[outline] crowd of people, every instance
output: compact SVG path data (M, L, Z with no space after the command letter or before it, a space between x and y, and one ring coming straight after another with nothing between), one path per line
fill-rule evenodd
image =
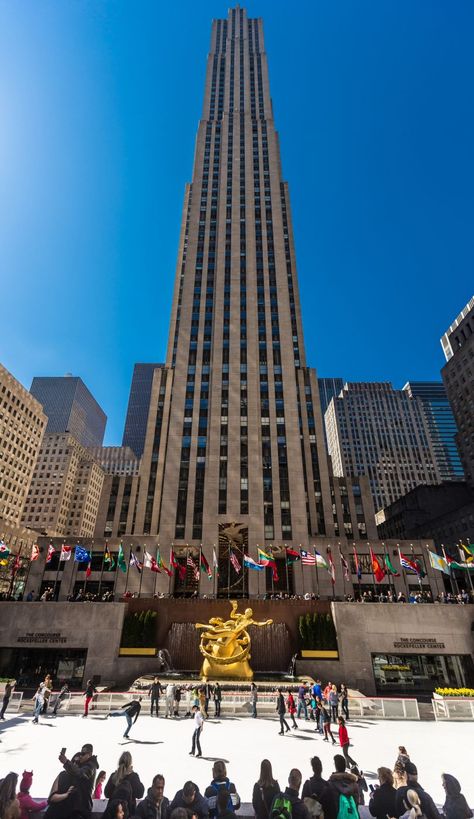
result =
M70 760L66 755L66 749L62 749L59 758L62 769L53 780L47 800L35 800L31 795L34 772L24 771L21 778L14 772L8 773L0 782L0 819L25 819L45 809L45 819L91 819L94 799L107 799L103 819L233 819L242 804L237 787L228 776L225 762L217 759L213 764L211 781L202 794L196 782L188 779L170 800L165 794L165 777L160 773L154 775L145 796L145 786L133 766L132 755L127 750L121 754L116 768L107 778L107 772L101 769L91 743L86 743ZM334 770L327 778L323 778L323 767L319 756L311 757L309 776L303 783L303 773L295 767L289 771L288 783L283 789L273 775L271 761L262 759L259 776L253 787L252 806L256 819L356 819L369 791L364 774L355 765L349 766L345 756L337 753L334 757ZM377 771L378 785L370 785L369 812L376 819L464 819L473 816L456 777L447 773L440 775L446 796L441 815L430 794L418 782L418 772L405 747L401 745L393 768L379 767Z

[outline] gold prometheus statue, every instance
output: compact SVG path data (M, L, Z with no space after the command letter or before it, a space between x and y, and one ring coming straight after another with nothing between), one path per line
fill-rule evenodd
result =
M205 624L196 623L195 628L204 630L201 635L200 646L200 651L204 658L200 673L203 679L253 679L253 672L249 664L251 640L247 630L250 625L261 627L273 623L271 619L262 622L254 621L252 608L246 608L243 614L237 612L238 604L236 600L230 600L231 608L230 619L225 621L220 617L210 618L209 623Z

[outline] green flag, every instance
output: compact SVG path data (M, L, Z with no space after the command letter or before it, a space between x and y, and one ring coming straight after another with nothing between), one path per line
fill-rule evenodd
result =
M126 571L127 573L127 566L125 558L122 544L120 544L118 552L118 557L117 564L119 569L125 573Z
M392 575L397 577L400 576L393 565L388 555L389 554L385 554L384 559L385 565L388 572Z

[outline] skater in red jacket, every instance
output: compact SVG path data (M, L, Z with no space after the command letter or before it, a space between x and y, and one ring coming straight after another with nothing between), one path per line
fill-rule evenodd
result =
M351 757L348 752L349 746L349 738L344 718L341 716L338 717L339 729L339 737L340 743L344 757L348 766L357 766L357 764Z

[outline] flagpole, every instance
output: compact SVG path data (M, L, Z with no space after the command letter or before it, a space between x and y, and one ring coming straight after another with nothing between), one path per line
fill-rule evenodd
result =
M373 584L374 598L376 595L376 588L375 577L373 569L373 564L371 554L371 549L370 542L367 543L367 544L369 548L369 558L371 567L371 571L373 580Z
M389 587L389 591L392 592L392 583L393 581L392 574L387 564L386 560L387 556L389 557L387 548L385 542L382 542L382 544L384 552L384 562L386 571L386 575L388 575Z
M420 592L421 594L422 588L422 581L421 570L418 574L418 580ZM411 543L410 546L411 553L414 560L412 561L416 564L416 558L414 550L413 543Z
M126 579L125 590L124 594L128 593L127 592L128 586L128 582L130 567L130 560L132 548L130 544L130 549L128 558L127 567Z
M54 591L53 598L56 599L56 590L58 582L61 560L61 551L60 551L57 570L56 575L54 586ZM61 545L65 545L65 541L63 539L63 544Z
M289 570L288 561L287 546L285 543L285 562L286 576L287 592L288 596L290 594L289 589Z
M338 547L340 559L340 564L343 580L343 590L344 600L346 597L345 573L342 561L341 544L342 543L338 542Z
M213 544L213 583L214 593L214 598L217 599L217 594L218 566L216 567L215 563L219 564L218 563L218 559L216 549L216 544ZM214 560L215 556L216 560Z
M121 545L120 543L116 554L115 569L115 573L113 591L113 600L115 600L116 587L118 575L119 567L118 562L118 558L120 546ZM112 558L112 554L111 552L111 556Z
M318 565L316 556L315 551L315 547L313 543L313 554L316 559L315 563L316 581L316 589L318 598L320 597L319 578L318 569Z
M435 571L434 574L435 579L437 596L440 594L439 583L438 571ZM429 546L428 544L424 544L428 552L430 551ZM430 567L431 565L431 560L430 562ZM425 563L425 568L426 566L426 561Z
M108 542L106 539L104 546L103 556L101 568L101 573L100 577L99 582L98 596L100 596L101 592L103 577L104 566L105 558L106 551L108 551Z
M468 568L467 573L468 577L471 591L472 592L474 588L473 585L472 577L471 576L471 572ZM466 559L464 555L463 556L463 562L466 562ZM462 546L462 540L458 541L460 542Z
M301 558L300 562L301 563L302 577L302 588L303 596L305 592L304 587L304 570L303 561ZM300 556L301 557L301 553Z
M69 586L68 597L70 597L72 593L73 595L73 590L74 574L76 573L77 576L77 562L75 559L75 552L76 546L74 549L74 555L73 568L71 573L71 577ZM78 543L76 543L77 547Z
M154 574L153 593L153 597L157 596L156 595L156 591L157 577L158 572L155 572ZM158 543L156 554L160 554L160 559L161 557L160 548ZM160 565L157 559L157 568L160 568Z
M272 574L271 584L272 590L272 597L274 593L274 575L275 567L273 564L271 568ZM271 556L273 560L273 552L271 551ZM272 544L270 544L270 550L273 550L272 549ZM276 562L274 560L274 562L276 566Z
M144 559L142 562L142 567L140 575L140 580L138 594L139 599L141 596L141 592L143 577L145 565L144 567ZM136 555L135 553L135 557L136 559Z
M262 572L261 570L257 572L257 599L261 598L260 597L260 576ZM257 561L260 562L259 559L258 552L259 546L258 544L256 545L257 551ZM265 570L262 571L265 577Z
M26 576L24 583L24 591L26 590L32 563L31 556L33 546L32 544L31 550L28 568Z
M399 558L400 566L402 571L402 575L404 579L405 588L407 597L406 603L407 602L408 604L409 600L409 590L407 578L405 569L403 566L401 558L401 553L400 548L398 543L397 545Z
M356 572L358 585L359 599L360 601L361 599L361 569L357 552L355 542L353 542L353 548L354 556L355 558L357 554L356 564Z

